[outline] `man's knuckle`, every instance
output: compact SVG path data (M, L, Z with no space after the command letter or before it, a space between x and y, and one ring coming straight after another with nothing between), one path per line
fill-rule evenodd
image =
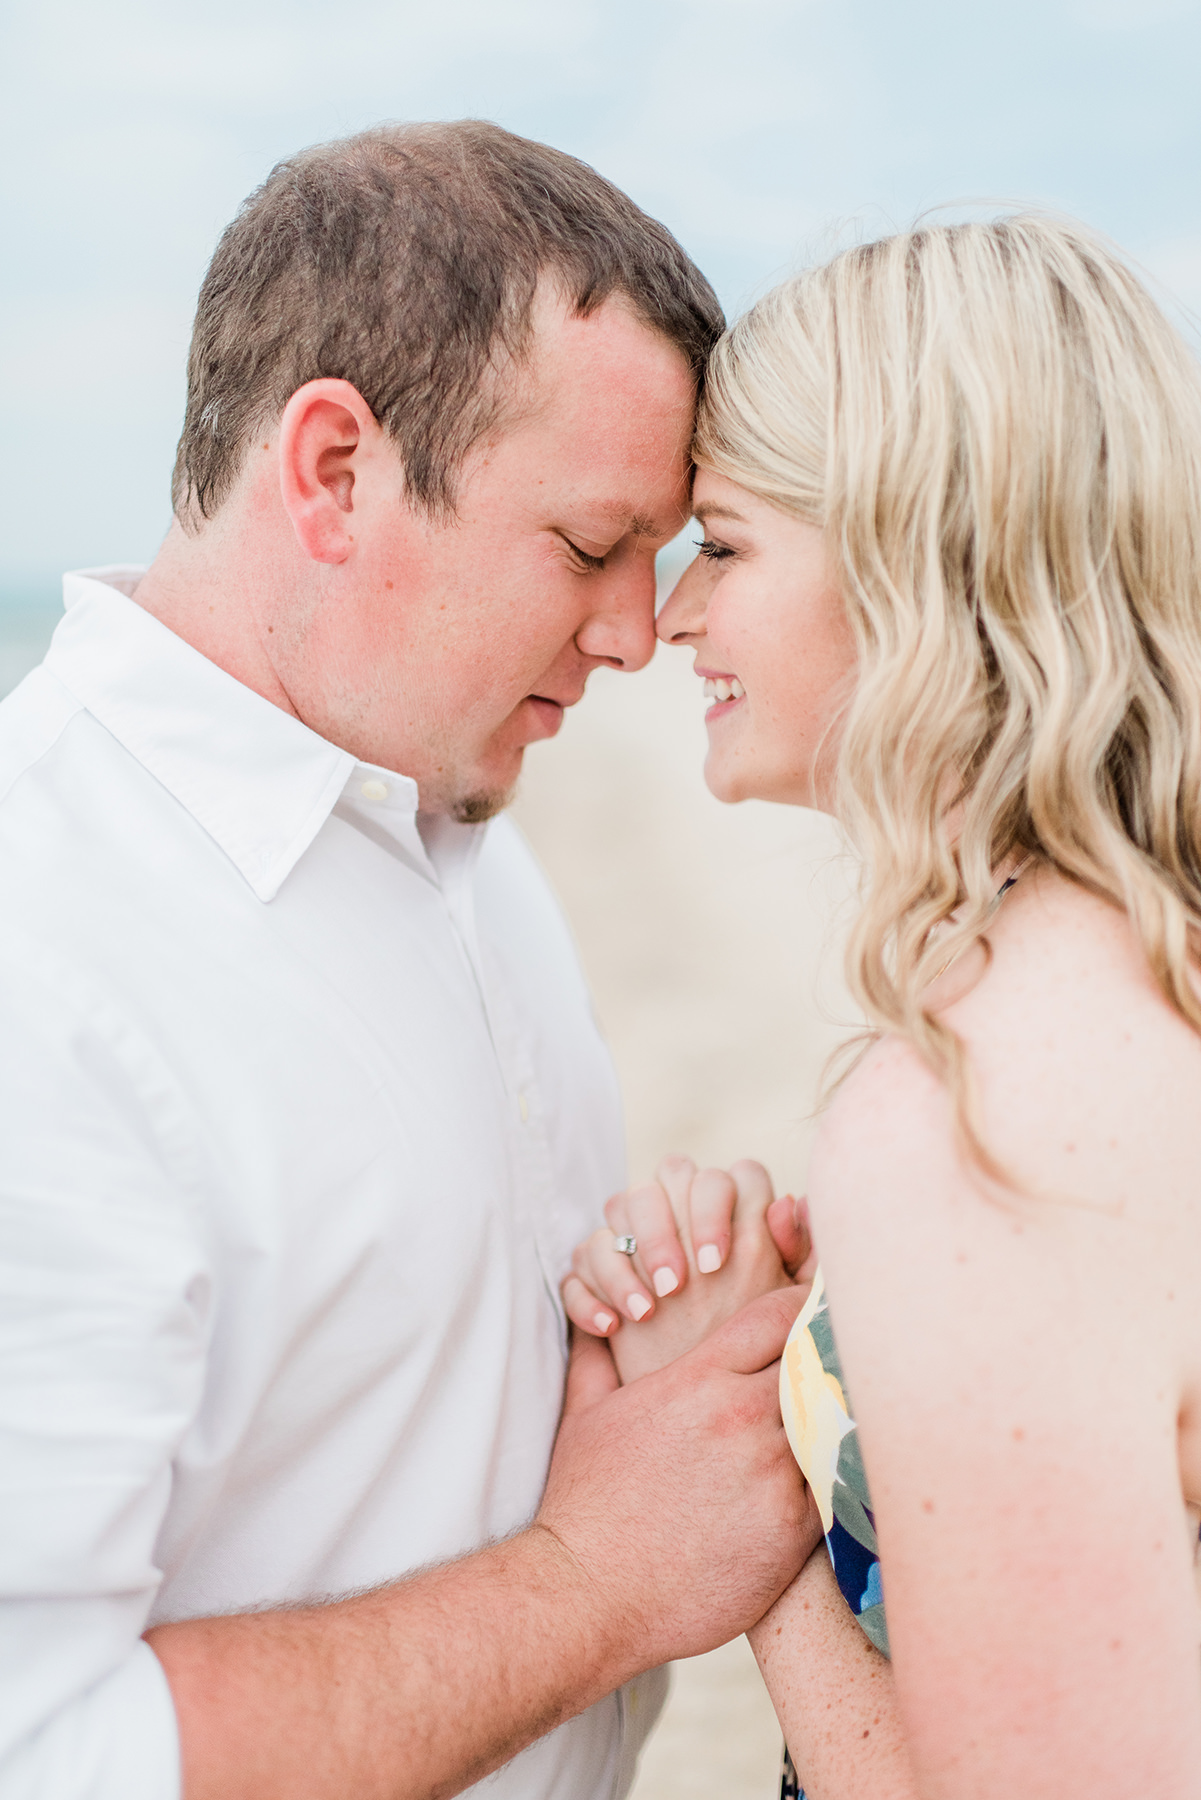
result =
M719 1416L724 1432L731 1436L742 1436L752 1433L762 1426L768 1409L763 1400L757 1395L740 1388L725 1403Z

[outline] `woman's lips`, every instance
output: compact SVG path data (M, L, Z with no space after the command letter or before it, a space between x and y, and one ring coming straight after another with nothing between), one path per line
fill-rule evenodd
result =
M744 699L745 691L740 680L735 676L714 674L704 671L704 695L716 702L705 712L706 723L728 713Z

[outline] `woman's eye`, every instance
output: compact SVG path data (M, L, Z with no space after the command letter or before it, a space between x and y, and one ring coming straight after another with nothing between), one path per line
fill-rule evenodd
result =
M733 551L727 546L722 545L706 538L701 540L695 540L696 546L700 554L709 560L714 561L722 560L732 555Z

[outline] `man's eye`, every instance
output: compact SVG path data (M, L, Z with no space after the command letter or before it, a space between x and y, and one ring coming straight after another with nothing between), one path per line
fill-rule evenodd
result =
M599 571L605 568L605 557L593 555L585 551L566 536L564 540L583 566L589 570Z
M731 556L733 552L730 547L722 545L707 538L700 540L694 540L699 553L709 561L719 561Z

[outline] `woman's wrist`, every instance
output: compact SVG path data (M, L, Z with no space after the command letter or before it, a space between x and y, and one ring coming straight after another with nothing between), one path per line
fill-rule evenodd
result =
M814 1551L788 1590L747 1634L804 1787L816 1793L836 1795L870 1794L888 1800L912 1800L917 1791L902 1733L890 1663L869 1641L842 1597L823 1541Z

